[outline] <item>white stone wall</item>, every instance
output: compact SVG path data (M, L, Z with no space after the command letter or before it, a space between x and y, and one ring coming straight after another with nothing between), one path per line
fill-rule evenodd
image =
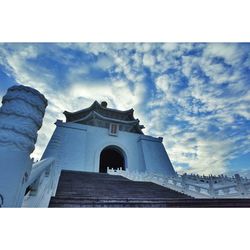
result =
M140 136L142 137L138 140L141 144L145 163L145 169L150 173L161 174L167 176L172 176L176 174L173 168L166 151L163 144L162 143L162 138L154 138L150 136Z
M56 122L57 127L46 149L42 158L52 157L56 157L57 164L63 169L82 171L99 172L99 168L100 154L105 147L113 145L121 149L125 159L125 168L134 171L143 172L147 171L165 175L174 175L175 172L164 148L161 138L154 138L149 136L121 131L118 132L118 136L110 136L108 129L74 123L63 123L61 120Z

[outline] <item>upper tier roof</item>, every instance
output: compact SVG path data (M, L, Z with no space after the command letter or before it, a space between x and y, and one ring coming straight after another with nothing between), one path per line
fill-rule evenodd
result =
M142 130L144 126L139 124L139 120L134 118L133 112L135 110L131 109L124 111L108 108L106 102L98 103L96 100L91 106L85 109L75 112L71 112L65 111L63 112L66 117L66 122L73 122L88 125L108 128L111 123L115 123L119 124L119 130L121 130L134 133L138 133L143 134Z
M94 103L89 107L85 109L79 110L81 111L72 112L64 111L63 113L66 117L66 122L73 122L81 119L82 118L87 116L90 112L94 111L108 118L114 118L118 120L127 121L136 121L136 120L133 115L134 111L133 109L126 110L124 111L108 108L105 106L106 102L102 102L102 104L96 101L94 101Z

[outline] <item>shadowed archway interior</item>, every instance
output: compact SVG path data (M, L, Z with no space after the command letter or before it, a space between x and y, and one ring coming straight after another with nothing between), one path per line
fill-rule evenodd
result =
M99 172L102 173L107 173L107 167L115 169L122 168L124 171L125 169L125 163L123 154L117 149L114 147L107 147L101 152L100 159Z

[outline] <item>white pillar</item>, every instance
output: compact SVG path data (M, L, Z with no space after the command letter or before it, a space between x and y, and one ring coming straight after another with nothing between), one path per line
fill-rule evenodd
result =
M2 200L2 207L20 207L23 200L25 189L25 184L30 174L32 163L30 156L34 149L37 138L37 131L40 129L47 104L46 98L36 90L32 88L20 85L9 88L2 100L2 106L0 109L0 196Z

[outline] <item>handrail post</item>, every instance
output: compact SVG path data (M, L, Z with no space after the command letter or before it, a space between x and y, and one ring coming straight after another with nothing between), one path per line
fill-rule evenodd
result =
M209 183L209 193L212 198L215 198L215 192L212 178L210 176Z
M243 183L242 184L241 178L239 174L235 174L236 184L237 184L237 188L241 196L244 196L246 193L246 189Z
M181 183L183 191L186 191L188 186L186 182L186 174L183 174L181 177Z

